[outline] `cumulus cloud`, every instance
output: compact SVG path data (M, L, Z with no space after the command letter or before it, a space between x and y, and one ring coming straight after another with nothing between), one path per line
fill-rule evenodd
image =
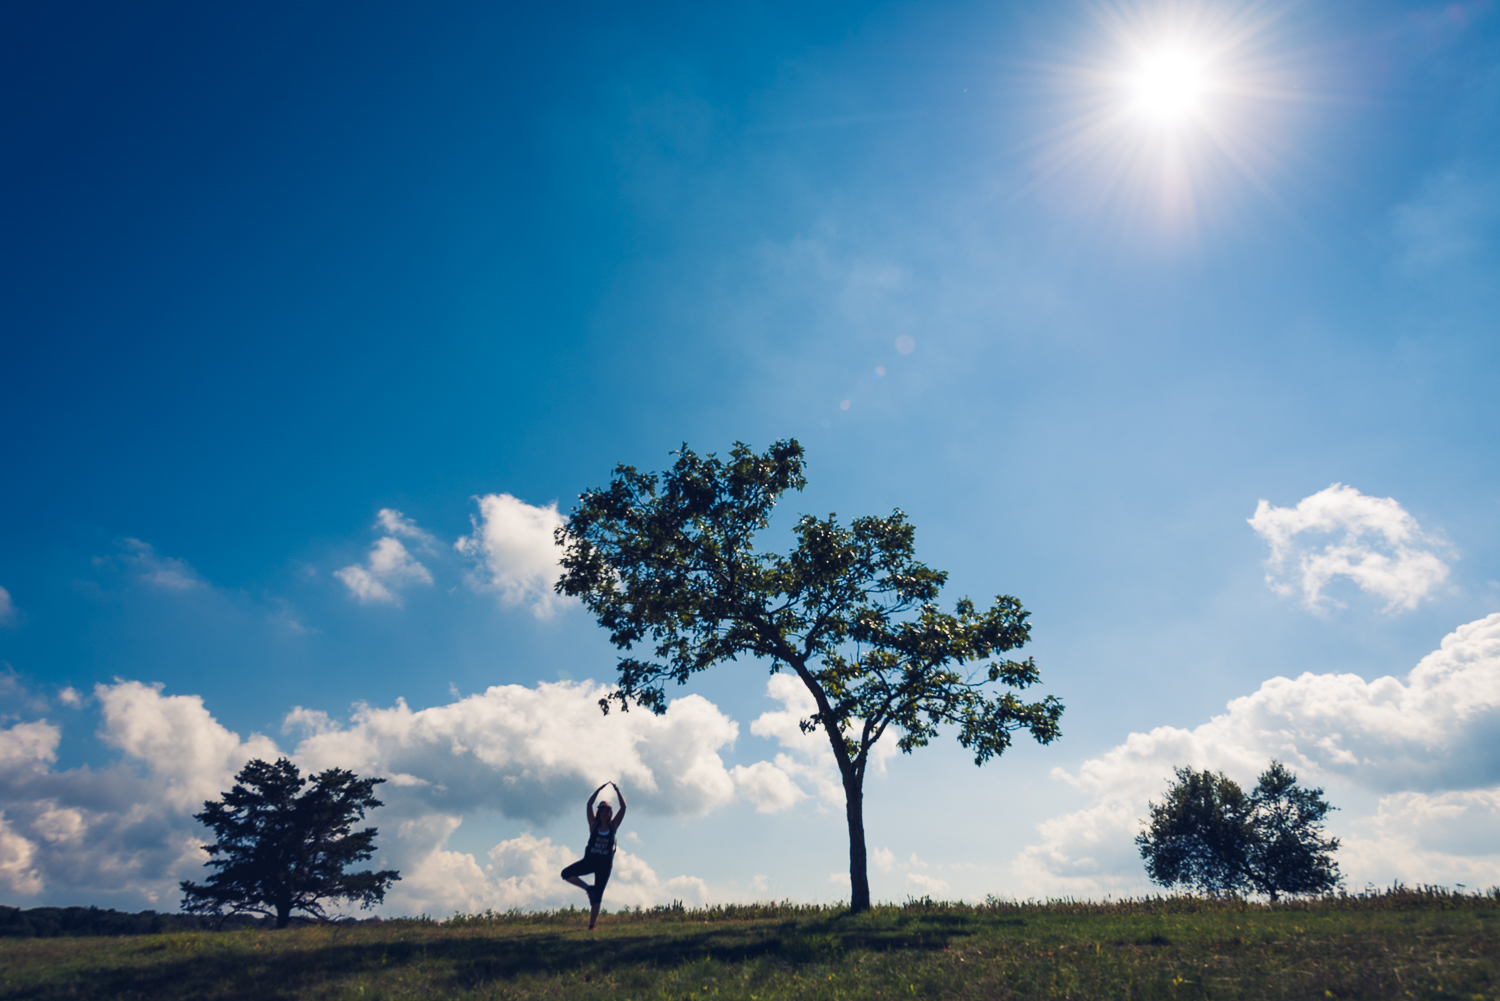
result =
M1160 727L1145 733L1132 733L1123 744L1083 764L1076 773L1053 772L1092 800L1087 808L1045 821L1037 829L1042 838L1019 855L1014 869L1026 893L1095 896L1138 889L1144 881L1134 843L1149 799L1162 797L1175 765L1221 770L1248 786L1273 757L1286 762L1305 782L1376 793L1380 798L1375 816L1334 815L1346 842L1340 860L1352 882L1440 881L1447 876L1474 886L1500 883L1500 852L1493 844L1492 832L1500 793L1500 619L1500 612L1454 630L1403 679L1384 677L1368 682L1353 674L1313 674L1269 679L1253 694L1229 702L1226 712L1195 728Z
M1347 578L1364 591L1385 599L1387 611L1412 609L1448 577L1449 568L1435 551L1447 548L1423 532L1415 519L1394 499L1369 497L1352 487L1337 483L1300 501L1294 508L1277 508L1262 498L1248 524L1271 546L1266 582L1277 592L1288 596L1300 592L1308 608L1319 611L1328 603L1341 605L1323 592L1336 577ZM1337 536L1320 548L1302 538L1309 535L1317 538Z
M161 684L147 686L133 680L94 688L102 709L101 737L105 743L148 765L158 782L161 798L175 810L191 812L229 787L232 776L251 758L274 759L279 753L274 741L255 733L246 742L217 722L205 707L199 695L161 695Z
M674 700L662 717L643 712L600 714L597 701L608 689L589 683L561 683L496 687L450 704L414 711L403 702L387 708L360 707L347 722L299 707L286 716L286 731L299 739L289 754L307 773L335 766L389 779L380 794L386 805L370 818L381 830L378 864L404 873L386 911L443 914L459 910L559 905L572 899L557 873L581 848L526 834L499 843L486 856L450 850L447 842L470 812L491 811L537 823L574 809L603 778L613 778L628 790L633 814L699 815L734 800L736 785L719 754L738 734L738 725L700 695ZM202 876L204 832L191 815L230 786L234 775L251 758L273 759L286 752L260 733L244 739L215 720L198 695L165 695L159 686L123 681L95 687L100 739L122 757L107 768L55 769L62 729L42 718L0 728L0 888L13 896L123 901L129 906L175 902L178 881ZM673 899L703 902L708 889L696 876L661 877L643 859L621 850L610 886L613 902L645 905Z
M736 740L739 725L697 694L674 700L662 716L640 711L601 715L597 703L610 689L590 683L557 682L528 686L496 686L449 704L414 711L401 701L389 708L359 707L347 727L318 714L295 710L287 722L312 730L297 746L296 757L319 769L336 765L367 773L420 778L407 783L404 793L447 811L489 807L515 818L541 822L576 808L578 800L607 778L629 787L631 807L666 815L698 815L731 801L735 785L718 752Z
M18 723L7 729L0 730L0 778L9 784L25 772L43 772L56 758L56 749L60 740L60 729L45 720Z
M473 519L474 532L456 541L454 549L475 561L477 568L469 580L477 589L496 592L505 605L529 607L538 618L549 618L565 601L552 590L559 575L559 549L554 542L554 531L566 522L554 502L544 506L532 506L508 494L501 493L476 498L481 513Z
M762 761L749 766L736 766L732 774L742 794L755 805L758 812L773 813L790 808L808 796L802 784L811 788L823 808L844 808L844 794L840 775L827 735L821 730L804 733L799 724L816 713L816 705L810 693L794 674L779 672L768 678L766 695L782 704L782 708L765 712L750 724L752 734L777 741L783 749L771 762ZM888 760L898 751L894 737L888 733L871 749L869 774L884 774Z
M376 541L364 566L356 564L335 571L334 576L341 580L360 603L401 604L401 599L398 592L404 587L415 584L432 585L433 577L427 567L413 558L400 540L392 536L385 536Z
M0 811L0 886L12 893L24 896L40 892L43 887L42 880L33 866L35 847L30 841L16 833L6 821L3 811Z
M784 767L765 761L758 761L749 766L734 766L733 778L741 793L755 806L758 813L775 813L788 809L809 796L793 779Z
M4 587L0 587L0 627L8 627L14 625L18 618L18 613L10 594Z
M0 809L4 812L5 830L0 836L0 882L19 896L50 891L71 898L83 893L96 900L124 895L147 905L173 900L178 880L198 875L203 862L201 829L190 815L227 787L232 774L252 757L274 755L274 745L256 734L246 743L218 724L196 696L162 696L157 687L125 682L95 689L101 706L101 739L125 753L127 760L96 771L88 767L54 771L61 729L45 719L20 723L0 732Z

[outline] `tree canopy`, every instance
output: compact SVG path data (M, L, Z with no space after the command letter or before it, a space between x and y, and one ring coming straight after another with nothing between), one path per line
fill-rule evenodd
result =
M348 770L331 768L306 780L290 760L280 758L274 764L252 759L235 778L235 785L219 800L205 802L205 810L194 816L214 831L218 841L204 847L210 856L207 865L217 870L202 884L182 881L184 912L220 915L247 912L274 915L278 929L287 925L295 911L326 921L323 901L350 900L366 908L382 900L389 884L400 878L397 870L346 872L347 867L372 857L377 829L351 830L367 810L383 805L372 793L383 778L359 778Z
M981 764L1005 751L1015 731L1026 729L1042 744L1057 738L1063 706L1053 695L1029 704L1015 694L1040 680L1034 661L1000 657L1029 641L1028 614L1016 598L1001 595L988 610L962 598L948 614L935 604L948 575L916 560L913 527L899 509L887 517L863 516L844 526L835 517L802 516L794 526L796 545L789 554L756 551L755 536L767 527L780 495L806 486L802 447L791 440L777 442L762 455L737 442L727 462L682 446L671 470L658 476L620 464L607 487L587 490L555 538L564 549L558 592L580 598L625 652L644 646L651 657L619 660L619 684L600 707L639 705L659 714L667 709L667 683L685 684L695 673L740 657L763 658L773 671L792 670L811 693L817 711L801 723L804 732L825 731L841 773L849 831L852 910L870 906L862 812L862 787L871 748L890 731L904 753L926 745L946 725Z
M1251 794L1246 795L1238 784L1221 773L1176 768L1176 779L1162 804L1150 804L1150 819L1136 841L1151 880L1165 886L1186 885L1216 896L1247 891L1267 894L1274 902L1283 894L1323 893L1340 885L1337 862L1332 857L1340 842L1323 834L1322 821L1331 808L1320 789L1303 789L1283 763L1272 761Z

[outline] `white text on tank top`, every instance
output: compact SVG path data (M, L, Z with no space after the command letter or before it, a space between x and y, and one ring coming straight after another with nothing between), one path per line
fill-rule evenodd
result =
M610 826L601 824L595 830L591 836L586 854L601 855L612 855L614 851L614 833Z

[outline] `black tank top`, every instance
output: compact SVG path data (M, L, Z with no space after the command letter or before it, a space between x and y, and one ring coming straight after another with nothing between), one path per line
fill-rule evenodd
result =
M609 825L599 825L591 833L586 851L587 855L611 857L615 850L615 836Z

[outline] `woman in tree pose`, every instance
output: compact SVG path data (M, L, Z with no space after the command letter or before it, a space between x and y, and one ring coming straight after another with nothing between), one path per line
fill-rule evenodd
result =
M561 873L563 879L585 890L591 906L589 930L594 931L602 900L602 894L610 876L615 848L615 835L626 813L626 803L622 792L614 782L606 782L596 789L586 804L586 815L590 833L584 858L566 867ZM620 806L618 815L614 815L611 805L606 801L595 808L595 801L606 786L610 786L618 797ZM580 877L592 873L595 877L592 885L583 881Z

